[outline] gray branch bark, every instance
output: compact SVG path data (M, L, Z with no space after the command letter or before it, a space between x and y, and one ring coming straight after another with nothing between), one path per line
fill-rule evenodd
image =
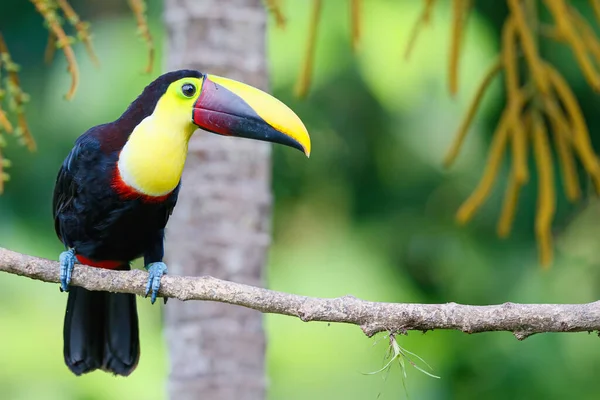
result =
M522 340L533 334L549 332L591 332L600 330L600 301L584 304L527 304L505 303L500 305L476 306L453 303L438 304L390 303L366 301L350 296L335 298L317 298L285 293L214 278L210 276L190 277L166 275L162 280L159 296L173 298L183 301L202 300L235 305L265 313L279 314L297 317L306 322L315 321L355 324L369 337L379 332L385 331L405 333L410 330L424 331L438 329L449 329L472 333L492 331L511 331L517 339ZM141 270L125 271L113 271L76 265L73 276L72 284L92 290L132 293L142 295L147 281L147 273ZM20 275L47 282L59 282L59 266L57 262L21 254L0 248L0 271ZM167 308L174 303L169 302Z

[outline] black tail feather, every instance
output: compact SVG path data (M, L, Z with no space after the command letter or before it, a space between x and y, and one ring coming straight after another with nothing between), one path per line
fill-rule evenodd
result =
M76 375L81 375L97 369L101 369L118 375L127 376L136 368L140 353L138 319L135 295L131 294L90 291L80 287L71 286L69 292L64 324L64 360L69 369Z
M99 292L91 292L79 287L70 287L68 298L63 331L64 339L64 353L65 363L74 374L80 375L102 367L103 339L103 311L105 293Z
M139 346L138 315L137 317L136 297L132 294L122 293L107 293L108 297L105 319L105 332L103 365L103 369L113 372L120 375L128 375L134 370L138 363L140 351Z

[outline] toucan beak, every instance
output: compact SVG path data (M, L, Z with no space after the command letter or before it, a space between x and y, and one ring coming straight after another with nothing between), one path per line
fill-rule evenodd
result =
M256 88L234 80L213 75L204 75L201 92L194 105L193 116L194 124L207 131L221 135L234 136L278 143L296 148L304 152L306 156L310 156L311 144L309 135L304 125L300 119L290 108L274 97Z

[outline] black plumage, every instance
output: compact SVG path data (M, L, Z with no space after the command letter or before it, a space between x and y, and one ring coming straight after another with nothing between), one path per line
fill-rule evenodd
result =
M125 197L115 189L115 177L119 153L127 141L132 131L143 119L152 114L158 101L171 83L185 77L202 77L198 71L182 70L164 74L146 87L142 93L117 120L91 128L77 139L73 148L62 164L56 181L53 202L53 213L56 233L67 249L73 249L78 257L87 260L92 266L105 267L105 261L118 262L110 268L128 270L131 261L144 256L145 265L163 260L164 229L176 203L181 183L169 194L159 199L149 199L142 195ZM140 352L136 300L134 295L102 292L91 292L79 287L70 287L64 323L64 356L67 366L77 375L98 369L102 369L120 375L129 375L136 367Z

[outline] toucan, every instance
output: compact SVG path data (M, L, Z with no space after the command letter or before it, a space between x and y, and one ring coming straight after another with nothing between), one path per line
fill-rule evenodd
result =
M77 286L69 287L75 264L115 270L130 270L131 262L142 257L149 275L145 293L151 295L151 304L156 300L161 278L168 270L163 260L165 228L177 202L189 140L197 128L220 135L267 141L296 148L309 157L311 149L310 137L302 121L290 108L274 97L256 88L234 80L192 70L178 70L165 73L150 83L116 120L90 128L78 138L59 169L53 195L53 215L56 233L66 250L60 254L60 290L69 292L63 328L63 353L66 366L77 376L99 369L119 376L128 376L136 369L140 354L139 331L135 294L89 291Z

